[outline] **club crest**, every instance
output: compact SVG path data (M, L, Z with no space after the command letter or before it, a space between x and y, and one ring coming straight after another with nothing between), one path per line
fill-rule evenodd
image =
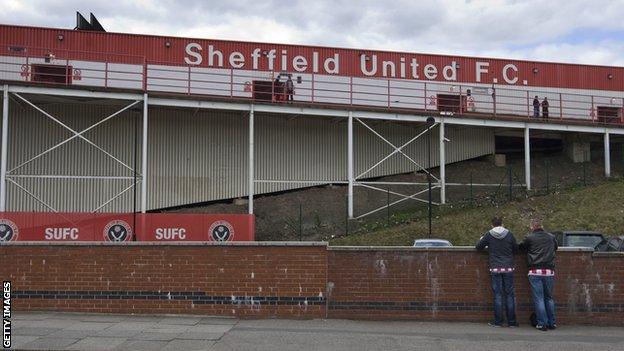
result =
M103 233L105 241L114 242L118 242L131 241L133 232L130 225L124 221L120 220L113 220L106 225Z
M234 227L228 222L223 220L221 221L217 221L212 224L209 229L210 240L215 241L232 241L234 234Z
M5 219L0 219L0 242L6 242L13 241L17 240L19 233L19 229L15 223L9 220Z

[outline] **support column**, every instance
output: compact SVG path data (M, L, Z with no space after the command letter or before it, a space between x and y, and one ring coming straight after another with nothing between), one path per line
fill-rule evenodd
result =
M610 136L608 130L604 135L604 150L605 162L604 160L605 166L605 176L610 178L611 174L610 155Z
M440 182L440 203L445 205L446 201L446 193L445 170L445 125L442 119L439 124L439 150Z
M348 120L348 217L353 218L354 211L353 208L353 198L354 176L353 149L353 115L352 111L349 111Z
M249 175L248 184L249 191L248 200L248 213L252 215L254 210L253 206L254 186L254 106L255 105L251 104L249 115L249 158L248 170Z
M148 94L144 92L143 103L143 113L142 154L142 168L141 175L142 173L141 186L141 213L145 213L147 208L147 190L148 168L147 170L148 162Z
M2 123L1 157L0 162L0 212L4 212L6 209L6 175L8 148L9 105L8 90L8 85L4 85L3 90L3 100Z
M525 126L524 135L525 168L525 181L527 190L531 190L531 178L530 155L530 131L528 126Z

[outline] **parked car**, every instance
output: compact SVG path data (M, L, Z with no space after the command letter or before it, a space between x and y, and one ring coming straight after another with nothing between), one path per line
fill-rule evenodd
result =
M595 249L597 245L604 241L605 239L604 235L598 232L582 231L556 231L552 233L555 235L557 242L560 247L587 247Z
M446 247L453 246L448 240L440 239L418 239L414 241L414 247Z
M619 252L617 251L624 252L624 236L616 236L607 238L597 245L595 248L596 251Z

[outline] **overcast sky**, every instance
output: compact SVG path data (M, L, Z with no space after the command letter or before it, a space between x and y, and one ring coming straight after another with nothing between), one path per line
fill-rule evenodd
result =
M99 0L0 0L0 23L71 28L75 27L75 11L80 11L88 18L89 12L94 12L107 31L252 41L407 51L412 52L483 56L624 66L624 0L595 0L587 1L563 0L507 1L483 0L341 1L310 0L304 1L278 0L274 1L248 0L206 1L176 0L137 0L131 1Z

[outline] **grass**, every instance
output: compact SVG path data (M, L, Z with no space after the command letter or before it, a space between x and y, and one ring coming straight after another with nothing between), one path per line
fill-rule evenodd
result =
M527 234L529 219L535 216L543 219L545 229L550 231L559 230L592 230L601 232L607 236L624 235L624 179L607 181L595 186L569 189L542 196L536 196L499 205L457 206L446 206L435 210L432 222L432 237L446 239L456 245L473 245L491 227L489 223L493 216L502 216L506 227L520 240ZM351 245L360 246L367 245L376 246L411 245L415 239L426 238L428 233L428 221L426 212L394 214L389 227L384 220L365 224L362 231L347 236L336 238L330 241L330 245Z

